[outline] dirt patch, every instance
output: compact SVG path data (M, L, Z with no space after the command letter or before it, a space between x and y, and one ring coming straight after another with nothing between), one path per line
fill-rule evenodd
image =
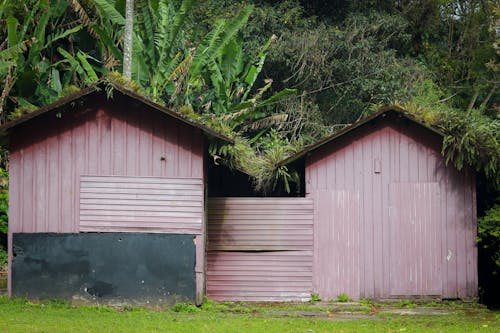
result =
M269 311L265 312L265 316L274 318L278 317L311 318L323 319L335 321L347 321L368 319L373 320L380 319L380 318L367 314L352 312L339 312L319 311L290 310L286 311Z
M412 308L408 309L385 309L380 312L395 314L404 315L428 315L433 316L448 315L452 314L452 311L446 309L428 308Z

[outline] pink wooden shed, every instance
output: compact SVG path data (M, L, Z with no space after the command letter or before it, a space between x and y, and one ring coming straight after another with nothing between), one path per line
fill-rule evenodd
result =
M117 85L113 85L113 98L107 98L104 83L84 90L1 127L10 142L9 263L9 292L13 295L36 297L59 297L116 302L161 303L184 299L200 302L204 293L205 249L205 155L207 137L230 142L226 137Z
M325 299L332 299L345 292L352 298L395 298L415 296L427 296L443 298L476 298L478 291L477 269L475 173L468 168L458 171L452 166L446 166L441 151L443 137L440 133L416 121L403 110L393 107L389 107L308 148L283 162L287 164L300 160L305 161L305 184L306 196L314 201L313 290Z

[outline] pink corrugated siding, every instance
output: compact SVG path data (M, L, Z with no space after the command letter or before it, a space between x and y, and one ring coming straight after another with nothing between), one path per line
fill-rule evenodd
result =
M439 221L439 183L391 183L389 187L389 215L391 248L389 266L390 264L390 294L396 296L427 295L442 295L441 268L442 259L441 248L441 233Z
M360 255L359 208L359 193L355 191L336 190L338 191L319 190L314 197L315 203L315 219L325 223L314 223L314 234L315 244L314 271L321 274L314 274L314 290L321 290L321 297L328 300L336 298L339 294L346 293L352 298L359 299L360 271Z
M234 252L210 251L207 257L207 294L209 298L220 301L304 301L309 300L312 289L312 251L285 251L254 253L250 252Z
M312 248L313 238L312 229L313 207L312 200L304 198L210 198L209 203L208 246L209 250L243 251L286 250L308 250Z
M10 157L10 188L12 192L9 211L11 232L78 232L80 213L80 175L109 176L184 178L204 179L203 168L203 140L201 132L159 113L139 109L136 105L128 105L121 103L107 104L83 115L68 113L61 118L36 119L18 129L13 133Z
M405 285L396 286L402 291L425 295L436 295L437 290L442 290L439 296L447 298L461 297L468 298L477 296L477 251L475 241L476 229L474 175L466 170L459 172L450 166L446 167L440 152L441 147L440 138L429 132L409 124L391 125L378 123L360 128L340 139L319 149L306 161L306 195L316 199L321 191L359 193L358 223L346 223L340 235L359 230L359 251L354 249L349 258L359 258L359 290L351 291L352 295L362 297L387 298L395 295L390 289L395 285L390 281L407 281ZM429 197L422 201L417 212L421 227L427 228L430 216L436 220L432 226L435 238L421 239L422 243L409 246L401 241L394 240L391 235L394 219L390 214L391 186L395 189L399 183L411 183L415 184L436 183L439 191L439 196L433 198L433 205L427 205ZM420 271L431 276L433 281L426 286L415 284L415 280L409 281L394 266L394 253L398 247L407 268L417 264L414 258L424 258L429 266ZM337 235L315 239L315 262L328 255L323 252L334 245L329 244ZM314 279L326 279L323 285L334 282L330 269L320 265L314 265ZM330 215L316 212L315 230L337 223ZM331 288L315 285L315 291L331 296ZM340 248L351 246L347 237L338 237ZM348 214L353 208L351 201L344 212L338 210L336 215ZM399 209L411 203L399 202ZM331 256L335 256L334 250L328 250Z
M82 176L80 184L80 231L119 232L151 232L201 234L202 229L204 198L203 179L191 178L132 177L108 176Z
M222 301L301 301L309 299L312 289L313 203L310 198L211 198L209 202L207 270L207 297Z
M203 161L204 141L200 131L156 111L146 110L137 103L127 103L117 99L103 102L101 106L93 106L91 101L88 106L62 114L62 118L42 116L16 128L11 138L10 163L9 238L15 232L44 232L73 233L81 231L176 232L196 234L196 262L197 304L201 303L204 292L204 199L203 186L205 177ZM93 187L81 186L82 176L105 176L138 177L135 184L123 189L119 188ZM195 207L178 192L193 186L197 188L190 198L196 200ZM152 188L151 182L166 183L176 188ZM167 214L163 209L157 210L159 200L170 207ZM133 199L134 211L127 210L127 200ZM181 189L171 183L179 179ZM139 216L140 209L149 211ZM11 282L9 277L9 293Z

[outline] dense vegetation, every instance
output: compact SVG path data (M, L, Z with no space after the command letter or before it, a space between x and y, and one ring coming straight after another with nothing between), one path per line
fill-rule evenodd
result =
M198 2L191 0L135 0L135 19L133 32L132 83L120 77L124 54L125 0L0 0L0 123L4 123L105 77L136 89L149 98L205 123L235 138L235 146L211 146L210 151L216 160L246 172L254 177L256 190L271 191L279 187L287 190L298 175L285 167L276 168L276 163L301 148L354 122L385 104L398 104L422 121L441 130L446 135L442 150L447 160L458 168L471 166L487 179L480 190L488 195L484 209L490 208L498 199L500 150L499 145L498 42L499 8L493 0L391 1L387 0L333 1L210 0ZM482 240L498 239L498 214L490 211L491 218L482 218ZM1 159L2 168L7 168L6 160Z

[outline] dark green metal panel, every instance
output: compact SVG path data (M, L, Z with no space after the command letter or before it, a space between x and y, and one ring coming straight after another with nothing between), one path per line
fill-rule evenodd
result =
M135 233L83 233L79 234L15 233L13 237L12 292L14 296L27 296L33 298L60 298L87 301L132 304L155 304L172 303L178 301L195 301L196 290L195 267L195 252L194 235L155 234Z

